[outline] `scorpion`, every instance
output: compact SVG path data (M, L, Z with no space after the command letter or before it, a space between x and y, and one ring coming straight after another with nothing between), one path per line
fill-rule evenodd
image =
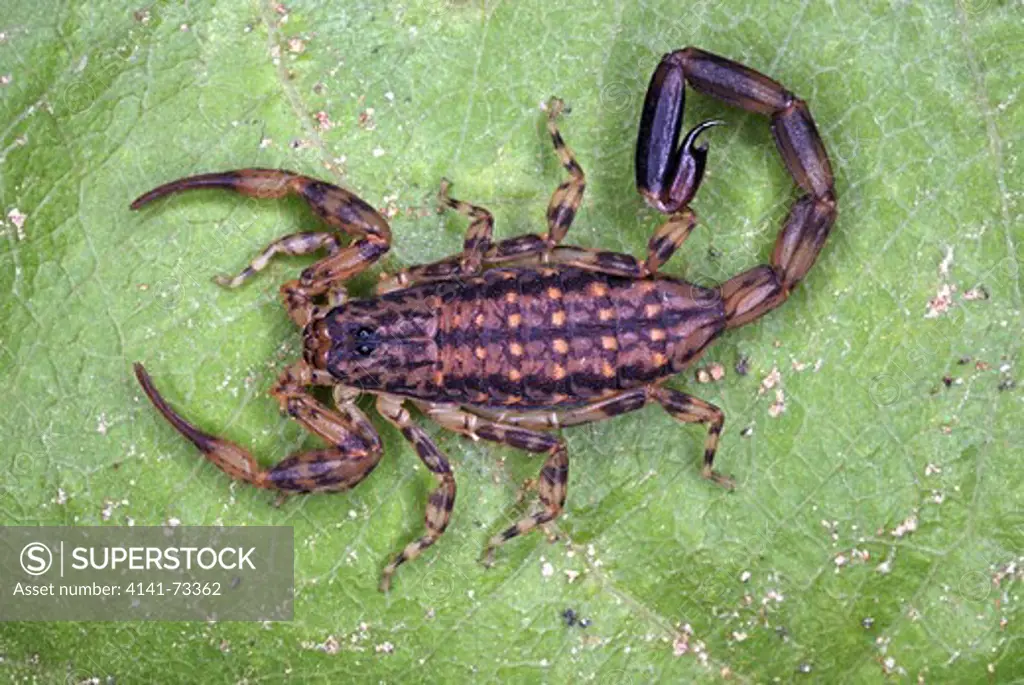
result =
M132 210L177 191L223 187L254 198L301 197L331 230L293 233L272 241L239 275L214 279L223 287L238 288L279 255L327 254L279 289L289 317L302 328L303 358L284 369L270 391L283 411L328 445L291 455L267 469L239 445L200 430L165 403L142 364L133 365L138 382L159 413L229 477L285 494L348 490L363 481L375 468L384 452L380 435L355 401L363 393L374 395L377 412L403 435L437 482L426 503L425 534L405 546L383 570L379 589L387 592L396 569L438 541L448 525L456 496L456 482L449 460L409 412L409 405L447 430L546 456L535 486L541 507L490 539L482 558L490 565L497 547L557 518L565 506L569 466L566 443L551 430L607 419L656 403L681 422L706 425L702 476L729 489L733 481L712 468L725 416L717 406L663 384L699 357L719 334L753 321L782 304L816 261L838 213L831 164L806 103L774 80L742 64L691 46L665 55L653 73L642 108L635 157L635 183L645 202L666 217L649 241L644 262L629 255L562 244L584 196L585 174L556 126L564 103L555 97L547 105L547 129L567 178L553 193L546 214L547 230L495 242L490 211L449 196L449 181L441 182L440 204L469 218L462 253L381 276L373 297L350 298L343 283L377 262L390 249L391 231L384 217L362 199L338 186L289 171L255 168L190 176L156 187L132 202ZM696 144L699 134L722 121L703 121L680 139L686 86L748 111L767 115L778 151L802 195L791 205L769 261L710 288L666 276L659 270L694 230L696 215L689 205L702 181L709 146ZM331 409L311 394L315 386L331 386L335 407ZM353 238L343 246L341 233Z

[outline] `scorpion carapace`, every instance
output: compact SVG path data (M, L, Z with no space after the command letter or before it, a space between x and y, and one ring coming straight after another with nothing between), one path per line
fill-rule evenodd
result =
M354 195L331 184L283 170L251 169L187 177L154 189L133 202L132 209L179 190L220 186L257 198L299 194L333 230L290 234L271 243L238 276L216 278L225 287L239 287L278 254L300 255L323 249L327 255L280 288L289 316L303 329L304 359L286 368L270 391L283 411L326 442L326 447L296 454L266 469L241 447L199 430L164 402L140 363L135 374L149 398L170 423L229 476L286 494L351 489L373 471L384 449L376 430L354 401L362 393L374 394L378 412L404 435L438 483L426 506L426 534L406 546L384 569L381 587L387 589L396 568L437 541L448 524L457 489L450 465L431 437L411 419L407 404L450 431L546 455L537 486L541 508L491 539L485 551L489 561L496 547L558 517L565 503L569 460L565 444L551 429L601 420L657 403L680 421L707 425L702 474L729 488L732 481L711 468L725 415L715 406L661 383L687 366L724 330L745 324L780 305L815 262L837 214L831 166L806 104L773 80L745 66L692 47L665 55L652 77L641 118L636 155L637 186L647 203L668 216L649 241L646 261L622 254L561 244L582 202L586 177L555 125L563 103L555 98L548 105L548 129L568 179L555 190L547 211L547 232L494 242L492 215L485 209L449 197L447 181L441 184L440 202L470 219L462 253L436 262L409 267L381 280L375 296L350 300L343 282L374 264L390 248L390 228L377 211ZM702 122L680 140L685 84L743 109L768 115L780 155L803 194L791 207L768 264L755 267L711 289L667 277L658 271L693 230L697 219L689 205L703 177L708 147L696 145L697 136L717 122ZM332 386L335 408L329 408L311 395L312 386ZM350 245L342 246L339 231L354 236Z

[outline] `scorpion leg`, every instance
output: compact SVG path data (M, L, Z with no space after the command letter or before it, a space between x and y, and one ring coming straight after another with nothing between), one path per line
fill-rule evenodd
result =
M760 265L736 276L720 286L724 300L728 327L735 328L761 316L784 302L814 264L837 216L834 178L829 158L806 103L772 79L737 62L691 47L665 55L652 77L638 138L637 159L637 186L649 203L662 211L677 211L687 193L675 192L676 187L687 187L687 182L679 175L674 133L680 125L683 105L683 80L697 90L745 110L769 116L774 140L787 169L804 194L793 204L777 240L769 265Z
M147 396L157 409L176 430L189 440L214 464L232 478L244 481L260 488L273 489L288 494L346 490L355 486L371 473L381 458L382 446L379 436L367 418L354 404L354 393L335 412L327 409L305 391L307 385L329 383L329 378L318 377L303 361L285 370L271 391L286 412L311 432L326 440L331 446L291 455L269 469L262 468L248 451L229 441L202 432L172 409L157 391L144 367L136 362L134 368L136 377Z
M559 244L566 234L581 204L585 188L585 175L570 149L565 143L557 126L556 119L564 111L564 102L558 98L552 98L548 104L548 114L547 127L553 143L555 151L561 163L570 176L568 180L560 184L553 194L546 214L549 228L545 240L549 248Z
M359 197L335 185L284 170L264 169L245 169L233 171L205 174L179 179L160 186L138 197L130 206L135 210L154 200L176 192L202 188L226 188L254 198L281 198L293 193L303 198L318 217L334 229L354 236L355 240L344 248L337 248L336 239L287 237L268 246L249 267L227 283L232 287L240 285L262 267L261 262L274 254L294 250L298 253L310 252L320 247L328 247L329 255L305 269L299 278L281 286L281 295L297 325L305 325L308 321L309 300L313 297L324 293L339 282L348 279L369 267L389 250L391 237L390 227L380 214Z
M402 405L402 398L388 395L377 395L377 406L379 413L399 430L413 446L421 460L436 478L438 486L429 496L425 518L427 533L409 544L383 569L380 589L385 592L389 590L392 577L398 566L417 557L427 548L434 544L444 532L448 525L456 496L456 484L448 461L427 433L419 426L413 423L408 412Z
M467 275L476 274L480 269L484 255L491 245L494 221L493 216L487 209L462 201L450 197L448 192L451 184L447 179L443 179L441 185L439 193L439 199L443 205L471 218L471 222L465 239L460 262L460 273Z
M335 254L340 248L340 243L336 234L323 232L298 232L281 237L268 244L260 254L251 261L249 265L233 277L225 275L218 275L213 278L215 282L225 288L237 288L267 266L273 257L280 254L296 256L309 254L323 248L331 255Z
M735 487L732 479L713 470L713 462L724 420L724 413L714 405L676 390L656 386L651 392L654 399L673 417L687 423L703 423L708 425L708 433L705 444L702 472L702 476L728 489Z
M376 289L379 294L421 283L437 281L477 273L482 264L494 265L536 256L538 261L547 261L547 255L557 247L566 234L581 204L585 188L585 174L562 137L556 123L557 118L564 110L564 101L552 97L547 106L548 113L547 126L557 156L571 178L560 184L551 197L547 211L548 232L544 235L526 234L492 244L493 218L488 210L450 198L447 194L449 183L443 180L440 197L445 205L473 218L464 245L463 254L426 264L412 266L382 280Z
M457 277L473 275L479 272L485 255L492 245L493 223L493 216L487 209L450 197L448 192L452 183L446 179L442 179L438 197L443 207L450 208L472 219L465 238L462 254L431 263L411 266L389 276L383 276L377 286L376 291L380 294L407 287L412 284L446 280Z
M704 401L681 392L656 386L649 386L628 391L571 409L556 411L533 411L517 413L505 411L474 410L470 419L464 419L461 430L458 426L452 429L471 435L476 422L477 417L524 429L547 430L599 421L640 409L653 401L657 402L674 417L688 423L700 422L709 424L708 435L705 446L703 476L727 488L733 488L732 480L711 470L724 418L720 409Z
M457 406L420 402L416 403L427 416L443 427L476 439L482 439L510 446L530 452L548 455L538 480L538 493L543 510L522 519L491 539L484 551L484 561L488 566L493 560L494 550L512 538L525 534L537 527L553 520L561 513L566 498L568 473L568 456L566 446L561 439L545 433L526 429L480 417Z

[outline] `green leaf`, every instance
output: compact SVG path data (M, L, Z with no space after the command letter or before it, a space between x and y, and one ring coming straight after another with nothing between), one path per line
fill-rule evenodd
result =
M0 385L3 389L0 519L3 524L154 525L176 517L184 524L289 525L296 529L296 619L289 623L4 624L0 652L11 680L209 681L476 680L627 683L710 680L872 682L889 673L896 680L1007 682L1024 671L1020 585L1024 539L1022 448L1022 71L1024 44L1019 3L979 0L938 3L816 3L758 9L744 2L498 2L130 4L103 0L92 3L9 2L0 21ZM660 218L644 207L632 186L632 148L645 84L662 53L691 43L744 62L772 76L809 102L836 170L840 217L818 264L784 308L717 341L699 364L723 366L725 378L702 386L688 374L673 383L722 407L728 417L717 462L739 485L729 494L698 477L704 433L654 408L565 433L572 461L568 504L553 544L537 533L503 547L490 571L476 563L484 543L524 509L515 496L541 463L517 451L436 433L455 468L460 492L451 525L439 543L399 572L389 597L376 592L379 571L390 555L419 534L431 479L400 435L375 416L388 450L373 476L351 493L294 499L275 509L269 494L231 483L154 413L131 376L131 361L144 360L167 398L201 426L250 447L267 466L311 439L279 415L265 392L301 342L277 300L277 287L311 260L283 258L244 289L227 292L209 282L216 273L234 272L273 237L318 225L301 202L256 202L225 193L193 193L130 213L129 200L161 182L197 172L253 166L290 168L345 185L390 216L396 240L385 271L458 252L465 218L434 213L437 183L448 176L457 196L492 209L501 238L541 229L548 198L563 176L544 131L540 103L556 93L573 107L561 128L588 175L587 195L568 242L640 255ZM708 285L766 260L794 192L763 119L691 94L687 122L715 117L729 124L711 132L709 174L694 204L701 223L666 271ZM567 625L568 608L589 625ZM945 289L950 307L929 305ZM779 384L760 392L777 367Z

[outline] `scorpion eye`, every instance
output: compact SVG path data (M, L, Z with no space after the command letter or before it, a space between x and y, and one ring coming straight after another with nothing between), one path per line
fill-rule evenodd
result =
M355 352L362 357L367 357L372 354L374 347L372 343L373 331L369 328L364 326L358 329L355 334L355 338L357 342L355 348Z

